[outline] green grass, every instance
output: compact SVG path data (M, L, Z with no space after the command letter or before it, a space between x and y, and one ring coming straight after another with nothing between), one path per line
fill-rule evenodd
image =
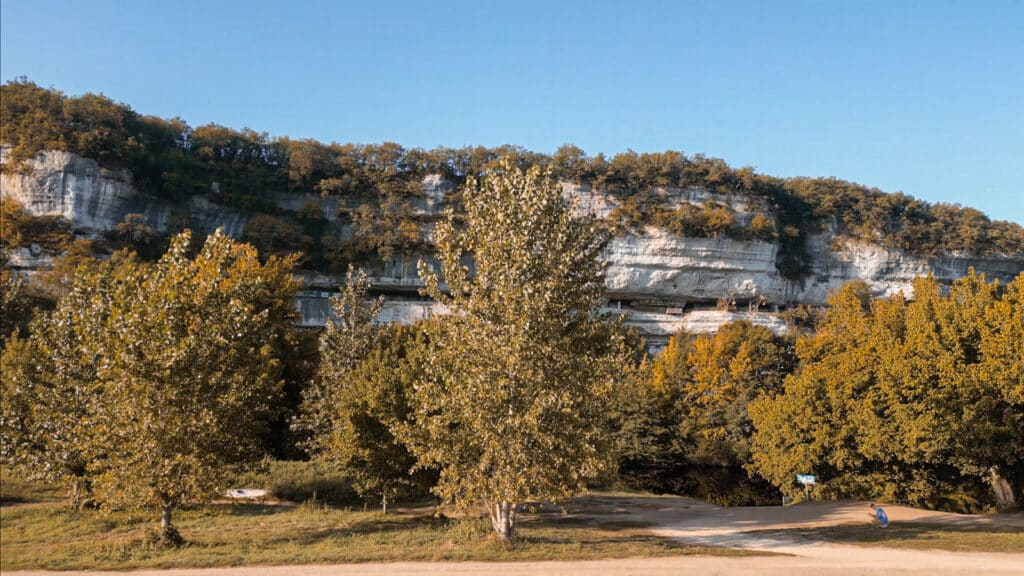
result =
M600 523L552 514L520 520L517 540L509 545L493 538L488 520L478 518L457 519L435 518L427 514L388 514L349 511L315 505L283 506L248 504L218 504L177 513L175 523L188 543L179 549L161 549L147 546L144 541L155 525L153 514L118 512L105 514L94 510L72 513L58 504L0 507L0 570L31 569L48 570L166 568L364 562L410 560L568 560L698 554L735 555L751 554L745 551L688 545L654 535L642 525L631 523Z
M758 531L747 533L777 536L788 539L871 546L964 552L1007 552L1024 553L1024 529L994 526L947 526L923 523L892 523L884 529L874 525L841 525L829 527Z
M67 496L67 490L39 481L26 480L27 475L21 470L6 466L0 466L0 503L17 503L51 501L58 500Z

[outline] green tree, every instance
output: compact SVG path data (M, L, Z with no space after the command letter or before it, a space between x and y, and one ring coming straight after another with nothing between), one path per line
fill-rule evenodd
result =
M154 265L136 268L126 281L115 284L111 290L107 321L96 362L99 378L104 384L96 434L100 445L107 450L101 473L94 483L105 504L134 507L156 505L161 511L159 539L169 544L181 541L172 525L172 510L184 503L206 500L216 492L233 465L256 459L262 454L261 439L274 415L280 388L280 363L275 355L281 343L282 326L294 320L294 293L300 285L291 272L295 261L273 259L261 265L252 246L236 243L218 231L210 236L195 259L187 257L191 234L187 231L173 238L168 252Z
M31 300L26 293L23 280L8 270L0 270L0 351L5 347L7 339L13 336L25 337L34 311Z
M749 440L754 430L748 412L749 404L764 395L772 395L782 390L783 380L795 367L795 356L786 340L776 336L768 329L742 320L722 326L716 334L696 337L686 360L689 371L673 383L678 389L676 399L680 421L678 431L681 450L691 462L703 465L722 466L735 466L747 463L750 458Z
M797 353L800 363L796 373L786 379L783 394L763 397L748 407L755 431L752 437L752 459L748 469L767 479L791 497L802 497L802 491L793 484L796 473L816 473L821 484L818 488L828 494L863 496L869 494L874 481L864 469L865 459L858 449L861 441L860 432L852 416L852 403L872 386L874 359L864 354L871 333L868 308L870 300L868 288L865 283L850 283L829 298L830 308L814 336L797 340Z
M326 451L338 426L338 407L344 403L343 395L350 384L353 370L377 347L383 331L375 322L383 304L383 299L369 300L368 295L370 286L368 276L361 270L357 271L350 266L340 295L331 298L330 303L333 317L326 325L320 340L320 361L315 378L304 392L299 414L292 427L307 438L300 443L309 453L317 457Z
M352 370L348 377L335 383L333 428L324 448L323 458L335 464L353 480L353 486L362 497L375 497L380 501L383 513L387 512L388 503L399 497L424 491L432 485L433 470L422 470L412 473L416 460L403 443L396 438L391 429L412 417L409 398L413 393L413 384L421 379L427 351L426 334L422 328L393 326L384 336L380 345ZM331 378L326 374L321 374L321 378Z
M996 504L1002 510L1017 506L1017 498L1024 493L1024 273L1003 289L1001 296L983 310L974 309L981 315L976 324L978 337L977 345L980 361L969 368L975 391L960 417L956 421L958 433L954 434L958 465L964 473L985 475L991 486ZM959 294L980 292L984 301L986 291L971 274L956 284L950 298L978 301Z
M313 242L312 238L304 234L301 225L264 214L259 214L247 221L241 239L257 248L260 255L265 258L274 255L282 257L295 253L304 254L310 250Z
M1012 391L1019 385L1020 333L1019 278L1001 296L999 286L971 273L953 284L948 295L943 295L937 282L929 277L914 282L914 300L909 302L900 297L868 303L863 285L846 287L831 299L832 307L815 335L801 340L797 347L801 362L798 372L786 381L784 393L752 404L751 412L756 429L751 468L791 494L795 472L816 472L826 495L883 498L920 504L965 509L977 508L986 498L980 478L987 477L998 505L1007 506L1013 503L1013 483L1019 484L1024 424L1024 406Z
M514 538L517 504L532 499L560 500L572 495L609 463L603 426L612 374L621 365L613 355L594 351L595 341L609 333L591 312L603 301L602 263L597 259L602 246L589 220L574 220L556 182L536 168L523 171L508 159L478 182L470 177L464 189L464 226L450 209L434 231L444 282L421 261L420 272L427 286L425 292L444 304L452 313L430 329L432 353L425 377L415 388L416 419L401 434L422 466L439 466L441 475L435 493L460 506L483 501L499 538Z
M680 333L671 338L662 352L649 361L645 358L638 367L628 363L623 367L624 379L613 391L612 412L614 436L618 442L619 476L638 488L645 488L642 476L661 473L677 466L685 457L679 449L678 434L679 419L677 405L680 387L678 383L689 377L687 357L691 350L693 338Z
M139 265L130 255L119 254L95 267L80 266L67 292L54 310L39 317L32 323L30 340L12 339L4 351L2 362L3 401L0 406L0 450L5 460L25 466L33 477L68 485L72 509L78 509L89 496L92 480L104 464L102 455L110 449L100 443L98 422L104 405L103 383L97 372L104 346L101 340L107 331L111 292L118 283L128 282Z
M683 461L683 455L679 453L676 430L678 419L673 395L666 389L655 388L652 373L658 367L658 358L651 362L645 360L638 366L628 363L623 367L623 376L612 390L609 414L609 428L617 461L618 479L635 489L648 489L658 485L650 483Z

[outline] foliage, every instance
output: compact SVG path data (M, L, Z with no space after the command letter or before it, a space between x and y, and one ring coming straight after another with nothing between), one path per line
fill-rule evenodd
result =
M752 469L772 481L788 494L799 496L792 479L796 473L816 473L821 491L827 495L882 498L919 504L939 505L948 494L974 490L981 475L997 480L992 467L1006 474L1019 492L1022 480L1015 472L1024 460L1022 432L1024 428L1024 405L1015 393L1020 386L1020 327L1024 322L1019 300L1021 277L1004 290L972 273L954 283L948 295L942 295L933 278L915 281L913 302L900 298L870 301L865 285L851 284L830 298L831 307L815 335L800 340L797 350L801 363L797 372L786 380L784 393L753 403L751 413L755 427Z
M81 268L90 269L94 271L99 261L97 257L97 242L90 239L79 239L70 244L62 254L54 258L50 270L43 270L36 273L27 287L40 298L55 303L65 296L71 291L76 276Z
M195 260L186 257L191 235L187 231L172 239L169 251L155 265L139 269L111 293L108 323L97 362L104 385L99 432L103 447L118 446L107 454L103 471L95 483L106 504L137 507L157 504L163 511L161 530L169 528L171 510L183 503L206 499L217 490L229 466L261 455L261 437L273 416L280 387L280 363L276 355L294 318L293 295L299 284L290 274L295 261L271 259L261 266L252 247L235 243L218 231L209 237Z
M743 321L736 321L722 326L715 335L702 335L693 340L686 362L689 370L672 382L680 419L678 431L682 451L690 462L702 465L735 466L747 463L750 458L750 440L753 428L748 412L748 405L760 397L781 392L783 379L795 368L795 357L789 343L766 328Z
M92 483L104 505L138 507L157 505L163 510L162 531L169 529L171 509L184 503L209 498L230 466L259 454L266 423L274 417L280 384L279 350L287 344L294 313L293 294L299 284L290 274L295 261L271 259L261 266L252 247L236 244L219 232L211 235L195 260L186 257L191 235L186 232L174 238L167 254L152 266L120 253L109 261L76 268L69 292L60 301L56 310L37 321L29 341L12 343L5 352L3 442L5 455L32 468L38 474L56 479L67 478L77 487Z
M359 502L359 497L352 485L352 480L327 462L320 460L303 461L267 459L252 469L246 470L233 479L233 486L250 486L266 489L273 498L298 504L312 502L318 505L341 506L351 505Z
M274 256L283 257L293 254L303 254L310 251L314 240L304 233L303 229L298 224L265 214L259 214L247 221L242 234L241 240L254 246L263 258Z
M31 300L26 293L23 280L7 270L0 270L0 352L4 349L9 337L27 337L28 327L34 311Z
M61 486L38 479L31 479L32 474L21 467L6 464L0 464L0 506L21 503L44 502L55 502L64 500L67 494L63 490Z
M103 384L97 370L110 315L111 293L119 283L128 282L140 265L130 256L119 256L92 269L80 268L67 293L52 312L40 316L32 323L30 340L10 340L2 356L3 403L0 412L0 452L6 462L20 464L29 470L33 477L66 484L71 490L71 506L76 509L89 497L92 481L106 464L105 455L110 448L99 439L99 426L104 400Z
M56 254L65 251L72 240L69 223L61 217L53 216L45 216L39 217L33 216L11 197L5 196L0 199L0 249L5 250L16 248L28 247L32 244L38 244L43 251L48 254Z
M129 213L113 229L106 232L105 237L115 248L122 249L127 248L137 253L141 259L148 261L155 261L167 250L168 236L155 230L147 224L143 215L136 213Z
M790 342L767 329L744 321L736 321L722 326L716 334L697 336L681 333L673 337L659 355L636 371L622 391L617 410L623 412L620 426L632 445L620 458L620 474L625 481L636 487L667 485L665 477L682 474L681 467L739 467L750 460L750 438L754 430L748 412L748 403L764 395L769 395L781 390L783 378L794 369L796 360Z
M616 456L618 477L632 487L643 489L647 484L647 477L658 471L674 468L685 456L678 451L677 432L678 420L674 398L661 376L670 358L675 358L674 348L680 340L673 339L659 357L651 362L646 359L638 366L627 363L623 368L623 377L612 390L612 399L610 403L609 426Z
M522 171L510 158L480 181L470 179L463 191L464 227L450 207L434 231L446 290L436 272L420 266L427 293L453 312L429 326L431 350L424 378L415 384L415 417L402 434L422 466L438 466L441 470L436 494L463 507L483 500L500 539L514 538L517 504L530 500L563 500L581 488L607 464L602 427L619 344L608 339L602 322L591 315L603 297L602 264L597 260L602 244L587 221L573 218L556 182L535 167ZM465 258L472 258L472 272Z
M335 382L333 427L323 452L324 459L335 464L352 479L353 485L362 497L376 497L381 503L382 511L386 513L388 502L406 496L425 493L433 484L435 474L429 469L412 473L416 460L403 443L395 438L391 429L411 416L409 397L414 393L413 384L422 378L427 351L426 334L421 328L405 328L395 325L387 333L380 344L345 378ZM330 375L321 373L321 378L330 379Z
M332 436L339 425L339 410L355 369L377 345L382 335L382 329L374 323L383 304L383 299L369 300L369 279L364 272L350 267L341 294L331 298L330 302L333 318L326 325L319 342L320 360L315 378L304 392L299 414L292 427L309 438L300 443L311 455L318 456L326 452L332 441Z

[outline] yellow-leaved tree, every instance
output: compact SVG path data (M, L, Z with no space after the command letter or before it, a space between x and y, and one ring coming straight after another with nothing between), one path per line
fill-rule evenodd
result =
M104 406L104 384L98 373L105 349L112 293L122 283L131 284L145 266L131 254L119 252L110 259L92 266L78 265L66 293L53 310L39 315L32 323L29 338L12 337L0 358L0 387L3 400L0 404L0 452L5 462L20 465L33 477L68 486L71 508L77 510L91 498L92 480L103 470L105 453L109 451L99 436L101 429L98 425Z
M275 414L282 385L279 355L295 317L294 294L300 284L292 273L294 259L271 258L262 265L253 247L235 242L219 231L209 236L196 257L188 257L189 231L174 237L166 254L150 267L138 268L136 276L114 286L109 297L107 322L96 359L99 380L104 384L97 425L97 440L109 448L95 485L99 498L110 505L158 508L161 512L159 539L171 545L182 540L172 525L172 510L186 503L202 501L215 495L233 466L262 456L262 438Z
M590 220L574 218L557 182L537 167L524 171L507 159L480 180L470 179L463 190L465 214L459 218L450 209L433 233L444 279L421 263L420 273L427 286L424 290L452 312L429 328L430 359L414 389L415 413L399 433L423 466L437 466L441 473L435 493L463 507L483 501L498 537L509 540L515 536L517 505L530 500L563 500L575 494L610 462L611 451L606 449L606 403L614 375L624 362L618 355L622 342L593 313L603 301L602 244Z
M1024 405L1021 360L1024 355L1024 307L1020 304L1024 274L1004 289L972 272L953 283L946 295L934 278L922 278L914 281L913 301L898 297L868 301L866 287L850 284L831 298L832 307L816 334L799 342L800 368L785 383L784 393L757 402L750 408L755 428L752 469L772 481L788 494L799 495L792 478L798 473L817 473L821 489L826 495L879 498L961 510L976 509L991 501L1001 508L1011 507L1024 478ZM982 479L987 480L991 493L985 496Z

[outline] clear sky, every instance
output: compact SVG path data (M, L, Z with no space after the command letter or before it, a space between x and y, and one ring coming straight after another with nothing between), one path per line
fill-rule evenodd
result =
M572 142L591 154L673 149L715 156L777 176L833 176L929 200L974 206L994 218L1024 223L1024 1L711 1L423 1L1 0L0 5L0 72L4 81L22 76L73 95L98 91L147 115L180 116L194 126L209 122L297 138L364 143L394 141L410 147L516 144L545 153Z

